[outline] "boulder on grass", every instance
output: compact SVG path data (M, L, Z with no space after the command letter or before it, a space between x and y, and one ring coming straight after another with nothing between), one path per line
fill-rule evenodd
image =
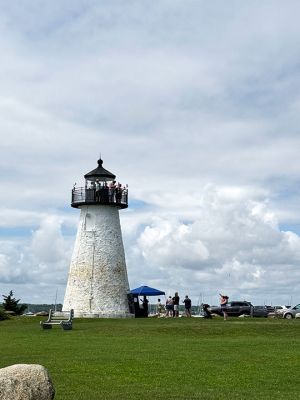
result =
M54 399L55 391L53 384L46 368L37 364L17 364L0 369L0 399L11 400L50 400Z

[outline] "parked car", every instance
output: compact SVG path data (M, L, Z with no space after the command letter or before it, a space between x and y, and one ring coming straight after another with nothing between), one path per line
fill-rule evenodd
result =
M296 314L299 313L300 313L300 304L297 305L288 309L283 312L283 318L290 319L295 318Z
M281 305L277 305L279 306L274 306L274 312L278 315L283 315L283 313L287 311L287 310L291 308L291 306Z
M267 306L253 306L253 317L268 317L268 316L270 312Z
M275 307L267 305L265 306L267 309L268 313L271 313L275 312Z
M263 306L253 306L250 302L244 301L232 301L227 303L226 310L227 314L230 316L252 315L255 317L267 317L268 313L267 307ZM214 306L210 307L210 309L211 314L223 315L223 312L220 306Z

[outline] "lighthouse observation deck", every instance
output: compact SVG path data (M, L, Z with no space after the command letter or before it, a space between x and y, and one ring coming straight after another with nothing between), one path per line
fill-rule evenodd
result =
M103 162L101 158L97 161L98 165L97 168L84 175L85 181L85 187L78 187L74 184L72 195L71 206L75 208L85 205L105 205L114 206L123 209L128 207L128 185L121 185L121 183L116 181L116 176L109 171L103 168Z
M73 188L72 193L71 207L77 208L83 205L104 205L115 206L119 208L123 209L128 207L128 189L112 189L107 187L103 187L98 191L92 188L79 187L77 188Z

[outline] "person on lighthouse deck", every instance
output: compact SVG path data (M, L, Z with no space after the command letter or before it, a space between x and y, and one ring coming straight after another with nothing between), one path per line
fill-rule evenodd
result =
M109 201L113 203L115 202L115 196L116 186L116 182L115 180L113 181L109 184Z
M100 183L98 179L96 179L95 186L95 197L96 201L100 201L100 191L101 187Z
M122 197L122 193L123 191L121 183L118 183L116 190L116 201L117 203L121 203Z

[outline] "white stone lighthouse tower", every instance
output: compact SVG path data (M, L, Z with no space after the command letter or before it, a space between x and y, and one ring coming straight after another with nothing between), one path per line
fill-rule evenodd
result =
M115 182L115 175L103 168L103 161L99 159L97 168L85 175L85 187L79 188L74 186L72 193L72 201L71 206L81 210L80 218L76 240L71 262L63 308L65 310L74 309L75 316L79 317L84 316L121 318L130 316L128 300L129 286L119 216L119 209L128 208L128 190Z

